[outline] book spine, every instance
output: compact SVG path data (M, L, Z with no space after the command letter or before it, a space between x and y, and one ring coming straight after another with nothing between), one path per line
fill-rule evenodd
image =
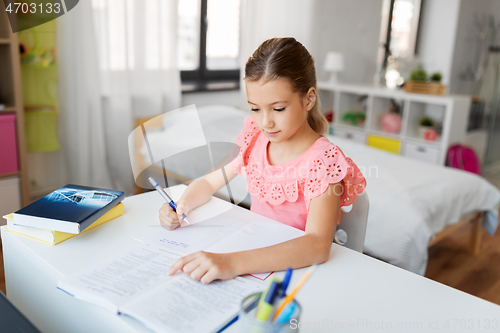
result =
M113 208L124 199L125 195L123 192L119 197L114 200L107 205L96 212L79 224L79 233L80 233L88 227L94 222L96 221L106 213Z

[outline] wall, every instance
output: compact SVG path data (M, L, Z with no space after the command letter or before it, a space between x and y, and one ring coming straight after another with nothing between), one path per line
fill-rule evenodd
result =
M241 72L240 77L244 77L244 67L247 60L261 43L268 39L276 37L293 37L303 44L307 49L312 50L312 38L317 36L313 33L313 23L316 17L314 12L314 8L317 0L240 0L243 8L241 20L240 60ZM248 107L244 83L240 87L241 92L239 105L243 108Z
M472 80L463 78L467 68L474 71L476 70L476 62L479 57L477 50L479 45L478 40L479 31L476 25L477 16L482 17L487 14L493 14L497 23L500 22L500 1L496 0L461 0L460 11L456 35L456 39L454 51L452 59L451 78L449 93L466 94L476 94L478 89Z
M430 73L437 71L441 72L443 76L442 83L449 84L451 80L452 62L454 52L456 32L460 9L460 0L426 0L423 3L418 41L418 51L417 51L424 68Z
M372 84L376 68L376 62L379 46L379 38L381 22L382 0L316 0L313 13L311 51L316 60L317 71L319 80L326 80L330 74L322 70L326 55L328 51L335 51L344 53L345 70L339 74L339 82Z

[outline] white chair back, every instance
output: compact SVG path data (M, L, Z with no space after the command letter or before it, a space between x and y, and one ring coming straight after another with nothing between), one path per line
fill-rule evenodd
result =
M356 251L363 253L369 207L369 202L367 194L365 190L362 194L356 195L352 208L348 213L343 206L341 209L341 216L339 226L338 224L334 242Z

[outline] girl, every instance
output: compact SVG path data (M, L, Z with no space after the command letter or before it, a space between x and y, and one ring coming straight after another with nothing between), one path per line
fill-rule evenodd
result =
M314 60L305 47L293 38L274 38L263 42L245 64L245 79L248 102L251 107L252 117L245 118L244 127L235 142L240 148L240 154L224 168L229 182L240 172L247 180L247 189L251 195L252 211L305 231L304 236L273 246L247 251L223 254L199 252L188 255L178 260L168 271L169 276L181 269L195 280L208 283L216 279L230 279L243 274L284 270L288 267L297 268L327 261L340 215L340 207L352 203L356 194L364 190L366 182L356 165L322 135L329 126L321 112L317 98ZM207 202L213 194L226 184L222 173L216 171L200 178L191 183L177 203L177 215L167 203L160 210L160 224L169 231L179 227L182 214L187 214L194 208Z

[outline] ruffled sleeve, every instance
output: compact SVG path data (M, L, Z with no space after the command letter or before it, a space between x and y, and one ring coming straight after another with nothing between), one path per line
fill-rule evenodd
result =
M339 183L339 186L334 187L334 190L341 195L341 199L340 206L348 206L352 204L357 194L362 193L366 186L366 180L357 166L350 158L345 157L344 153L336 146L332 144L331 148L324 150L309 162L308 172L305 180L304 193L306 208L309 209L310 201L314 198L319 196L325 192L330 184Z
M255 124L252 117L250 116L244 119L244 126L242 130L236 138L235 142L240 148L239 154L237 156L232 162L231 166L233 173L242 173L242 168L248 164L249 157L253 147L260 132L258 128Z

